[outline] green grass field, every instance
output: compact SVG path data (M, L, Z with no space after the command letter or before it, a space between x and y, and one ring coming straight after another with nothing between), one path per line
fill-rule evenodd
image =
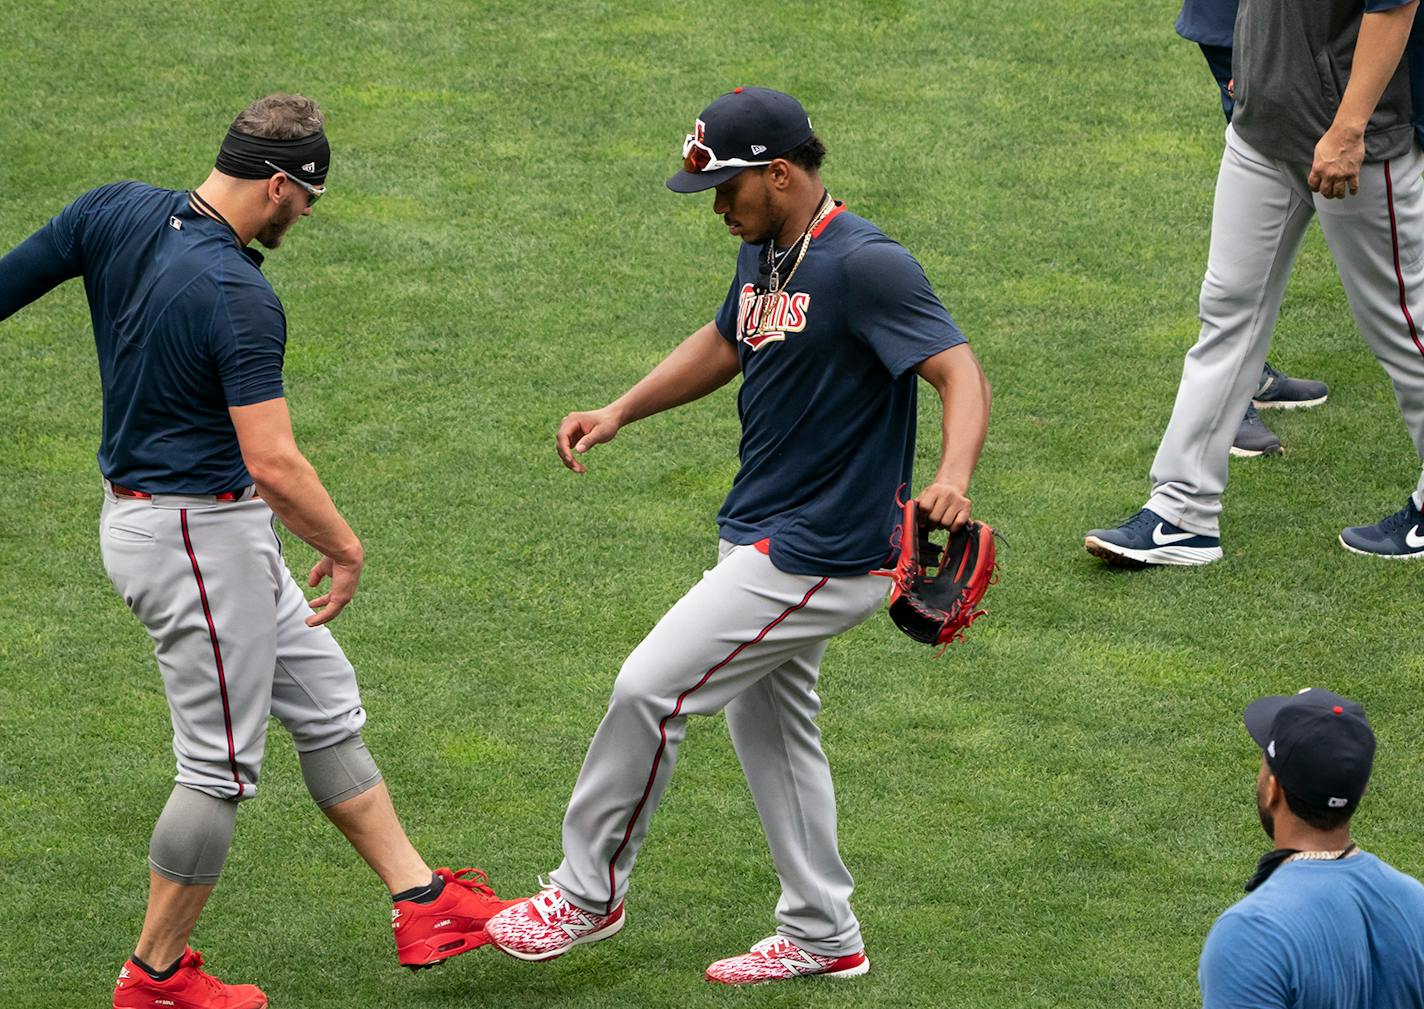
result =
M618 939L540 967L482 950L415 977L395 966L383 890L308 801L288 738L272 733L260 799L243 807L227 871L194 938L223 978L261 982L275 1007L720 1006L1190 1007L1201 940L1265 849L1250 799L1257 757L1238 714L1255 695L1324 684L1364 701L1382 742L1373 787L1356 827L1361 844L1410 873L1424 872L1418 707L1417 568L1350 556L1333 541L1339 529L1398 509L1418 470L1386 381L1359 339L1316 228L1290 284L1273 361L1332 384L1328 406L1270 420L1289 448L1285 458L1234 462L1224 527L1225 562L1200 571L1113 573L1081 551L1081 533L1137 509L1195 322L1222 122L1202 56L1173 33L1174 0L724 4L556 2L155 5L0 1L6 108L0 119L0 249L9 249L82 190L124 177L182 189L203 179L228 120L251 99L274 89L302 90L323 102L335 155L329 195L265 268L289 313L287 381L299 439L369 551L361 595L333 627L362 675L370 742L415 841L435 864L481 865L515 895L557 863L562 809L622 658L715 555L714 514L736 468L734 389L628 429L576 479L556 462L551 437L562 414L612 399L717 308L736 253L705 197L678 198L662 189L697 110L733 84L764 83L800 96L829 147L827 185L917 255L995 384L994 419L973 494L978 512L1008 536L987 619L938 662L880 616L833 643L823 667L824 726L873 974L857 983L714 991L700 972L770 932L777 886L754 811L720 719L696 721L632 882L629 926ZM173 776L167 711L147 636L106 582L97 551L99 389L82 285L72 283L0 325L0 920L0 974L7 1007L101 1006L136 937L145 897L147 839ZM924 389L920 473L936 458L933 393Z

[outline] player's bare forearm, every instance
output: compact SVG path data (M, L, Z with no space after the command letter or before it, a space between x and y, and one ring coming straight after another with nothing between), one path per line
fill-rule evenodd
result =
M314 626L333 619L354 595L364 563L364 548L337 509L313 467L297 448L284 398L251 405L230 408L244 462L262 498L286 527L323 556L309 575L308 585L315 586L329 576L332 580L329 592L311 601L313 609L319 611L306 621Z
M1342 126L1362 134L1387 85L1397 69L1409 37L1418 6L1417 0L1388 10L1363 14L1352 63L1349 82L1332 126Z
M599 410L575 412L564 417L556 436L556 451L566 467L577 473L586 472L583 464L576 458L596 445L610 441L623 425L698 399L725 385L740 370L737 349L722 337L713 323L708 323L686 338L646 376L615 401Z
M956 529L969 520L972 505L967 492L986 437L991 401L991 388L972 350L965 343L930 357L916 368L917 372L936 389L942 403L942 446L940 462L933 479L917 496L920 506L936 524Z
M620 424L626 424L687 403L708 395L731 380L739 372L739 360L736 348L721 336L714 323L709 322L686 338L646 376L608 407L618 415Z
M1368 123L1386 87L1396 71L1408 40L1416 13L1418 0L1397 7L1363 15L1353 56L1349 81L1332 124L1317 145L1308 184L1326 198L1339 198L1359 192L1359 175L1365 154L1364 134Z

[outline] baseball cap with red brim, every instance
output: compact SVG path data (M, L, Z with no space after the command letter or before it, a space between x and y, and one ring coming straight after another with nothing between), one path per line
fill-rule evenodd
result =
M674 192L693 193L713 188L749 167L766 165L809 140L812 135L811 123L803 107L795 98L774 90L758 87L738 87L713 101L701 114L683 145L683 168L667 180L666 186Z
M1263 750L1268 767L1282 787L1290 794L1319 809L1354 810L1363 795L1371 773L1376 741L1361 705L1325 689L1310 688L1293 695L1262 697L1251 703L1244 712L1244 722L1253 739Z

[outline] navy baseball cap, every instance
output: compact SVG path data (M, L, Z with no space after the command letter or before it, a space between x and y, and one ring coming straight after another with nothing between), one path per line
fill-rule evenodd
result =
M1262 748L1268 767L1286 792L1316 808L1354 811L1364 793L1370 776L1376 741L1362 706L1326 689L1310 688L1293 695L1263 697L1251 703L1244 711L1244 722L1253 739Z
M711 189L749 167L765 165L811 139L812 127L807 113L795 98L774 90L758 87L737 87L714 101L700 114L691 133L686 136L683 151L683 169L667 179L668 189L681 193L692 193Z

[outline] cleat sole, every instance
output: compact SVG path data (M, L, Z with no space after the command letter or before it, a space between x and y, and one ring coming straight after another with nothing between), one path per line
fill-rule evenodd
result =
M1252 400L1252 404L1258 409L1303 409L1310 408L1326 403L1329 394L1315 399L1289 401L1267 400Z
M1147 550L1137 550L1112 544L1093 536L1087 536L1084 542L1085 549L1091 554L1114 566L1138 570L1151 566L1199 566L1219 560L1224 556L1220 547L1194 547L1168 546Z
M1394 561L1403 561L1424 559L1424 551L1402 554L1383 554L1352 547L1341 535L1338 539L1341 546L1353 554L1372 557Z

